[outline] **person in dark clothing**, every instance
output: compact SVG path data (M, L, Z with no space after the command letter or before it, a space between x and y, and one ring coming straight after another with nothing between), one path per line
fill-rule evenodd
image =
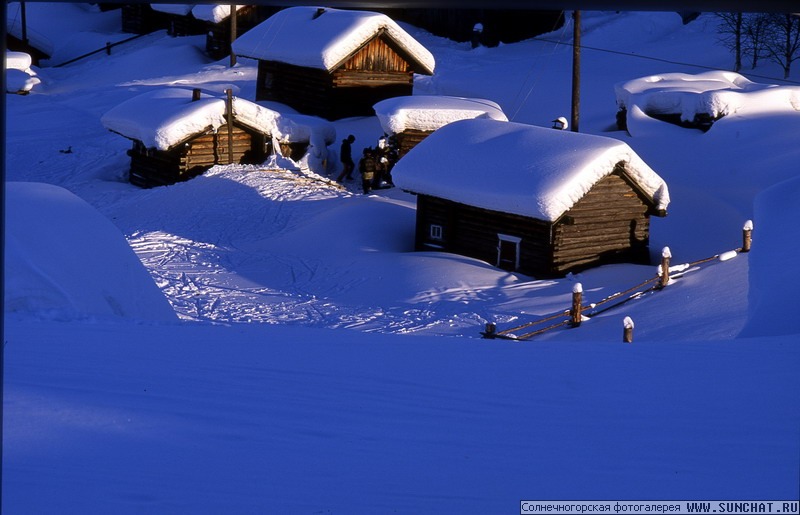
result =
M353 180L352 173L355 167L352 157L352 144L355 140L355 138L352 134L343 140L340 149L340 160L343 165L343 170L337 178L337 182L341 182L346 176L348 180Z
M376 167L376 160L375 151L370 147L363 149L363 156L359 163L359 169L362 180L362 188L364 195L371 191L375 177Z
M377 148L375 149L376 171L375 180L373 186L375 189L380 188L387 188L393 186L391 174L391 170L397 160L396 142L393 143L391 138L388 138L384 135L379 139Z

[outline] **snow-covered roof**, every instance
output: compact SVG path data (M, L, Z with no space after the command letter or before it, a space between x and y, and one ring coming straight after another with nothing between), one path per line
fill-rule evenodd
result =
M233 44L234 51L240 56L263 60L267 60L330 71L334 69L376 35L383 32L401 48L418 67L417 73L432 74L436 65L433 55L389 17L383 14L365 11L342 10L329 8L303 6L283 9L237 39Z
M698 74L669 73L639 78L615 84L615 92L618 106L629 110L636 104L644 113L659 114L680 114L683 121L692 121L696 114L706 114L716 118L734 113L745 107L750 112L793 110L800 111L800 86L783 86L755 83L735 72L721 71L711 71Z
M6 92L13 93L30 92L36 84L42 83L30 67L32 63L31 55L21 52L5 51L6 73Z
M6 70L14 69L28 72L32 63L32 57L28 54L23 52L7 51L5 53Z
M194 6L193 4L160 4L154 3L150 4L152 9L159 12L181 16L185 16L189 14L192 10Z
M509 121L498 104L490 100L475 98L427 95L413 95L392 98L380 101L374 105L375 112L385 133L390 134L398 134L408 129L424 131L433 131L452 122L464 119L487 118L503 121Z
M195 19L208 21L214 23L219 23L229 17L231 12L231 5L211 4L201 4L193 7L191 12ZM248 5L237 5L237 12Z
M102 116L101 121L106 128L133 140L141 141L146 147L167 150L193 136L211 130L215 130L226 124L225 97L202 94L198 101L192 101L192 90L187 88L166 88L148 92L133 98L115 107ZM292 117L286 117L277 112L241 98L233 97L234 118L242 124L286 142L310 141L317 133L323 141L335 141L335 133L330 125L322 123L312 125L297 121Z
M667 184L625 143L616 139L487 119L474 119L454 122L434 132L399 161L392 172L395 184L408 191L437 197L486 209L525 216L547 221L555 221L566 212L600 180L613 172L618 163L623 162L627 176L653 201L657 208L666 210L669 200Z

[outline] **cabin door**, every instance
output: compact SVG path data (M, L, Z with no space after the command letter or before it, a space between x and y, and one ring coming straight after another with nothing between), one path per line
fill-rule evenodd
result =
M498 234L498 255L497 264L498 268L509 271L516 271L519 267L519 246L521 239L517 237L500 234Z

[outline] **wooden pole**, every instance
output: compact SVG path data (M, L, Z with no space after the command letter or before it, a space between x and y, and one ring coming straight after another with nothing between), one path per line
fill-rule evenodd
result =
M623 321L623 343L632 343L633 339L633 333L634 325L633 320L629 317L625 317Z
M27 28L26 4L23 0L20 4L21 28L21 37L23 44L27 45L30 42L28 41Z
M232 164L234 159L233 156L233 117L232 94L232 89L226 89L226 111L227 121L228 143L228 164Z
M753 224L752 220L747 220L743 228L743 243L742 247L741 252L745 253L750 251L752 243L752 236Z
M574 132L579 132L580 96L580 82L581 76L580 71L581 49L581 11L577 10L573 12L573 56L572 79L572 97L571 120L571 130Z
M237 61L236 55L233 49L233 44L237 37L237 13L236 4L231 5L230 24L230 67L234 67L236 65Z
M581 314L582 306L582 283L576 283L573 288L572 295L572 305L570 311L571 324L573 328L580 326L582 319L582 312Z
M659 288L665 288L669 282L669 269L670 265L671 253L669 247L664 247L662 251L662 259L660 267L660 277Z
M199 88L193 88L192 93L192 102L200 100L201 96L201 89Z

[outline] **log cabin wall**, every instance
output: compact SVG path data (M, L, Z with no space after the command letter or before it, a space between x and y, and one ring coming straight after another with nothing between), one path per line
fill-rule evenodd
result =
M618 166L615 172L600 181L555 224L553 233L554 253L553 267L555 272L562 273L598 265L618 262L649 263L649 216L650 204Z
M431 131L425 131L413 129L406 129L406 130L395 135L398 146L398 159L401 158L433 132Z
M121 17L122 31L135 34L148 34L157 30L166 29L169 27L169 19L166 14L154 10L147 4L127 4L122 6L121 11Z
M549 276L553 274L551 269L552 251L550 243L550 224L536 219L479 208L425 195L417 195L417 207L416 250L441 250L480 259L494 265L498 264L499 233L521 238L519 250L519 272L530 275ZM441 225L441 240L432 239L430 225Z
M274 61L259 61L256 94L256 101L263 100L280 102L290 106L302 113L325 117L330 109L329 102L332 86L330 76L326 71L317 69L302 67Z
M200 135L168 151L161 151L149 149L136 140L128 153L131 157L130 182L138 186L147 188L182 182L198 175L216 164L229 164L227 124L217 131ZM256 132L252 132L234 123L233 138L233 164L260 164L266 159L266 136Z

